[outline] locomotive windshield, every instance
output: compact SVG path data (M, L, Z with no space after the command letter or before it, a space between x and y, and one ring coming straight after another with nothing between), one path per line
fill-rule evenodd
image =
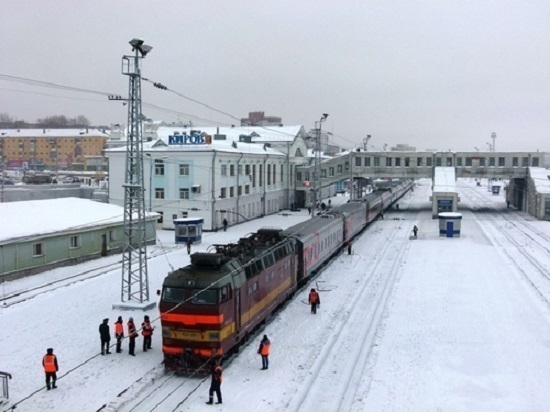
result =
M181 302L185 300L186 291L182 288L165 287L163 291L162 300L167 301L177 302Z
M217 289L208 289L204 290L200 289L194 289L192 292L192 297L191 302L195 304L210 304L212 305L217 304Z
M218 297L217 289L197 289L183 288L165 287L162 296L162 300L168 302L177 302L179 303L187 301L189 303L203 305L201 304L213 305L218 302L217 295Z

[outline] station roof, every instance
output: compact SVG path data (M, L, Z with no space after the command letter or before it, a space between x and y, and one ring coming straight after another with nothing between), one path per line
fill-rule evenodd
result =
M433 192L456 192L456 184L455 167L436 167L435 170L434 177Z
M529 167L529 173L533 181L535 186L538 193L550 193L550 170L540 167Z
M24 201L0 203L0 243L10 241L43 236L61 232L85 230L95 227L116 224L122 224L124 220L124 208L120 206L97 202L89 199L71 198Z

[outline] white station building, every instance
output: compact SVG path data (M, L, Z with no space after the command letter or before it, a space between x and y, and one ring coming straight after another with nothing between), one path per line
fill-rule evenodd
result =
M229 225L294 208L295 177L295 167L308 165L306 138L306 133L303 126L203 128L191 128L159 125L143 132L143 165L146 209L160 214L163 228L174 229L174 219L189 218L204 218L203 229L207 231L218 230L223 227L223 220L227 219ZM109 203L123 206L126 153L127 148L123 145L106 150L106 155L109 159Z

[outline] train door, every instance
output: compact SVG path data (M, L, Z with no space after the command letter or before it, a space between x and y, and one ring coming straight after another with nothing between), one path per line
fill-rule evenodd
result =
M241 319L241 304L240 289L236 289L234 290L235 310L235 315L236 333L238 334L240 333Z

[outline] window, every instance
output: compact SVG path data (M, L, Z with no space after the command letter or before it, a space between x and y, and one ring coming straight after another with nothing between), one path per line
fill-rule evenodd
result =
M405 167L410 167L410 159L409 157L405 157L404 160L405 164Z
M528 165L528 157L522 157L522 167L527 167Z
M364 159L365 167L370 167L371 165L371 157L365 157Z
M251 180L252 182L252 186L253 188L256 187L256 165L253 165L252 170L252 176Z
M347 160L344 164L344 169L345 171L349 171L349 163Z
M221 191L220 198L226 198L227 196L227 188L221 188Z
M188 188L181 188L183 189L179 189L179 198L182 199L189 199L189 192L190 192Z
M490 157L489 160L489 165L490 167L494 167L495 165L495 159L494 157Z
M242 186L238 186L237 195L237 196L241 196L242 194Z
M442 166L442 162L441 158L437 157L436 160L436 166Z
M302 181L302 172L296 172L296 181Z
M235 165L231 164L230 167L230 176L235 176Z
M337 165L337 172L338 174L342 174L343 172L343 166L344 165L341 164Z
M179 167L179 175L182 176L189 176L189 165L187 164L180 164Z
M79 248L80 246L80 236L76 235L70 237L70 248Z
M156 176L164 176L165 172L165 168L163 160L161 160L155 159L154 163L155 173Z
M466 161L465 165L468 167L471 167L472 165L472 158L470 157L466 157Z
M35 243L37 244L33 244L33 256L42 256L44 253L43 247L43 243Z
M537 157L533 157L532 160L532 167L539 167L539 158Z
M262 187L263 185L263 165L259 165L259 186Z
M397 157L395 159L395 167L401 167L401 158Z
M250 187L249 185L245 185L245 194L249 194L250 192Z
M185 299L185 289L180 288L166 287L163 289L162 300L166 301L179 302L183 302Z
M387 157L386 160L386 167L391 167L392 165L392 159L391 157Z
M431 167L432 165L432 159L433 158L430 157L426 158L426 165L427 167Z
M485 167L486 163L486 159L483 157L479 159L479 166L481 167Z
M221 175L223 176L227 176L227 165L221 165Z
M505 157L499 157L498 160L498 166L500 167L504 167L505 165Z
M378 156L374 157L374 167L379 167L380 165L380 157L376 157Z
M230 189L229 192L229 197L232 197L230 198L234 197L234 187L232 186L228 189Z
M217 289L208 289L204 290L200 289L196 289L192 291L192 298L191 302L194 304L204 304L213 305L217 303Z
M355 157L355 166L356 166L360 167L362 163L361 162L361 157Z
M284 176L284 165L281 164L280 167L280 181L283 182Z
M271 185L271 166L269 163L267 166L267 185Z
M514 167L518 167L519 163L519 158L517 157L513 157L512 160L512 166Z
M109 241L116 241L116 231L114 230L109 230Z
M456 161L457 163L457 167L462 167L462 157L457 157Z
M334 176L334 167L329 167L329 176L332 177Z
M250 165L246 164L248 165L245 165L245 175L249 175L251 174Z
M165 197L165 195L164 188L155 188L155 199L164 199Z

